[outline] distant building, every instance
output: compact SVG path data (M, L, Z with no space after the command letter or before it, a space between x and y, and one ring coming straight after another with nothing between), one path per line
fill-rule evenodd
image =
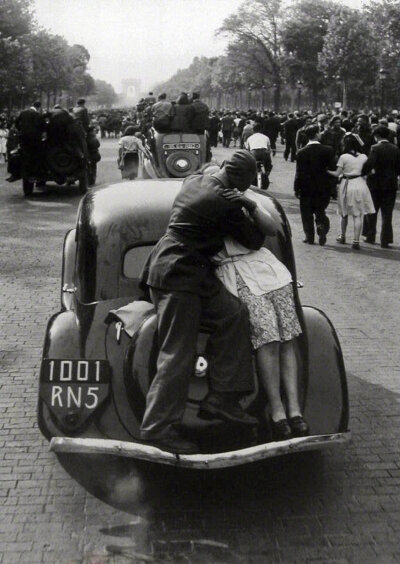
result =
M138 102L140 98L141 88L141 81L138 79L123 79L122 82L122 88L121 103L124 105L134 105Z

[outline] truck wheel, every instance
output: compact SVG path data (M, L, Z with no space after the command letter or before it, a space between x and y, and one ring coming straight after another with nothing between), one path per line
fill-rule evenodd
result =
M25 196L28 196L32 195L34 188L34 183L29 181L30 180L23 179L23 191Z
M79 178L79 191L81 194L85 194L87 192L88 188L88 174L86 170Z

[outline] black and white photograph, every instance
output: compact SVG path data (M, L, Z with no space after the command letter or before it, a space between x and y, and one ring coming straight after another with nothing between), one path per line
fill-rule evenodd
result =
M312 564L400 563L400 101L400 0L0 0L0 564Z

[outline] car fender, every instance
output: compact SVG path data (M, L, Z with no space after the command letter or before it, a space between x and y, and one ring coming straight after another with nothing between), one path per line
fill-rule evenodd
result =
M313 434L323 434L343 432L348 430L349 409L348 402L348 391L343 357L340 345L335 329L326 315L319 309L308 306L303 306L303 312L308 346L308 378L305 402L304 416L309 423Z

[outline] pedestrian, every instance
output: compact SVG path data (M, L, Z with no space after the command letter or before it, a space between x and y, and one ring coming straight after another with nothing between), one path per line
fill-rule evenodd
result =
M269 185L269 175L273 167L271 157L271 147L269 138L261 132L262 127L260 123L255 123L253 130L253 134L249 137L245 143L245 148L252 153L257 162L261 162L263 163L266 176L266 185L262 188L267 189ZM257 174L252 184L257 185Z
M90 124L89 114L87 109L85 106L86 101L83 97L77 100L77 103L73 110L74 119L78 122L86 134L88 131Z
M298 130L296 134L296 151L298 151L302 148L306 146L308 142L308 138L305 132L306 128L312 124L312 120L311 116L307 116L304 125L299 129Z
M252 251L240 244L231 237L226 237L224 243L224 247L213 259L217 265L216 274L229 291L247 305L249 311L251 340L255 353L258 377L266 393L270 412L267 418L270 423L273 440L287 440L293 437L306 436L309 432L308 424L303 418L299 400L298 383L298 369L295 348L295 338L302 333L295 307L291 275L287 268L265 247ZM273 232L271 217L267 211L263 210L268 217L261 227L266 235ZM262 196L248 189L244 194L262 207ZM285 398L285 406L282 399L281 392Z
M186 132L186 133L190 132L191 125L194 115L194 111L192 105L189 100L188 95L183 91L178 97L175 104L173 108L173 114L170 127L171 131Z
M241 138L241 148L244 148L248 138L254 133L253 125L249 119L246 119Z
M177 453L198 453L198 446L184 439L179 431L187 399L189 378L194 368L198 333L201 321L212 328L209 343L212 361L209 379L209 395L201 402L199 414L204 417L221 419L254 426L258 421L246 413L239 404L239 399L254 390L248 311L244 305L227 291L215 275L212 257L223 248L224 237L230 235L247 248L256 250L262 246L265 236L257 225L264 216L255 202L235 192L233 201L223 195L227 188L231 197L233 187L242 192L249 187L256 171L256 161L248 151L239 150L235 152L218 173L210 175L195 174L185 179L173 205L167 231L153 249L141 275L142 284L148 288L157 313L158 335L158 349L157 370L146 398L146 407L141 429L141 439L159 447ZM250 216L244 212L243 208L248 209Z
M340 116L335 116L330 119L329 125L321 134L319 140L324 145L331 146L334 152L336 160L338 159L341 153L342 148L341 146L342 140L347 130L341 127L341 121Z
M121 175L123 179L127 178L131 180L135 179L138 175L139 163L139 153L144 153L144 148L141 139L136 134L138 129L134 126L129 126L124 132L119 141L118 159L117 160L118 167L121 171Z
M273 111L270 111L267 118L264 118L263 123L263 133L270 139L272 154L274 157L276 153L276 142L279 135L280 130L281 126L280 121Z
M235 124L234 125L234 120L230 112L226 112L221 119L221 128L223 139L223 147L228 148L230 144Z
M296 161L296 137L297 131L299 127L298 121L295 117L293 113L290 113L288 117L289 118L283 125L284 134L285 138L285 143L284 158L287 162L290 154L291 163Z
M215 110L213 110L210 115L208 128L209 134L210 143L211 147L217 147L218 143L218 134L220 127L220 120Z
M400 149L388 141L389 133L389 129L383 126L378 126L374 131L374 136L377 143L372 146L368 158L363 167L362 174L369 174L367 181L371 194L376 213L366 216L364 223L363 232L366 242L373 244L376 238L377 215L380 209L382 222L380 238L381 248L389 248L393 241L392 215L396 199L396 194L398 187L398 177L400 174Z
M0 155L2 155L5 163L7 162L7 147L8 129L7 129L5 121L1 121L0 124Z
M21 168L22 178L27 179L41 179L44 175L44 164L43 135L45 127L45 120L41 112L41 102L36 100L30 108L22 111L16 119L15 125L19 133L19 137L21 150Z
M170 130L171 122L174 113L172 104L169 100L168 102L166 93L163 93L158 96L158 101L151 106L152 120L153 127L159 132L167 132Z
M208 129L209 123L209 108L207 104L200 99L200 92L192 92L192 101L191 103L193 111L193 115L191 123L191 131L200 135L204 135L206 129Z
M340 222L341 230L340 234L336 240L341 244L345 244L346 240L346 233L349 215L353 218L354 232L352 248L356 250L360 249L360 237L363 217L367 214L374 213L375 210L371 196L365 180L362 175L363 166L367 160L367 156L361 152L361 145L353 133L346 133L343 142L343 153L338 160L336 171L327 171L330 175L341 178L338 194L338 213L341 218Z
M330 201L331 181L327 171L336 169L333 148L321 144L318 140L319 130L318 125L310 125L306 130L308 144L298 152L294 187L295 195L300 199L300 210L305 236L304 243L314 244L315 231L314 224L314 216L320 246L325 245L330 223L325 211Z

